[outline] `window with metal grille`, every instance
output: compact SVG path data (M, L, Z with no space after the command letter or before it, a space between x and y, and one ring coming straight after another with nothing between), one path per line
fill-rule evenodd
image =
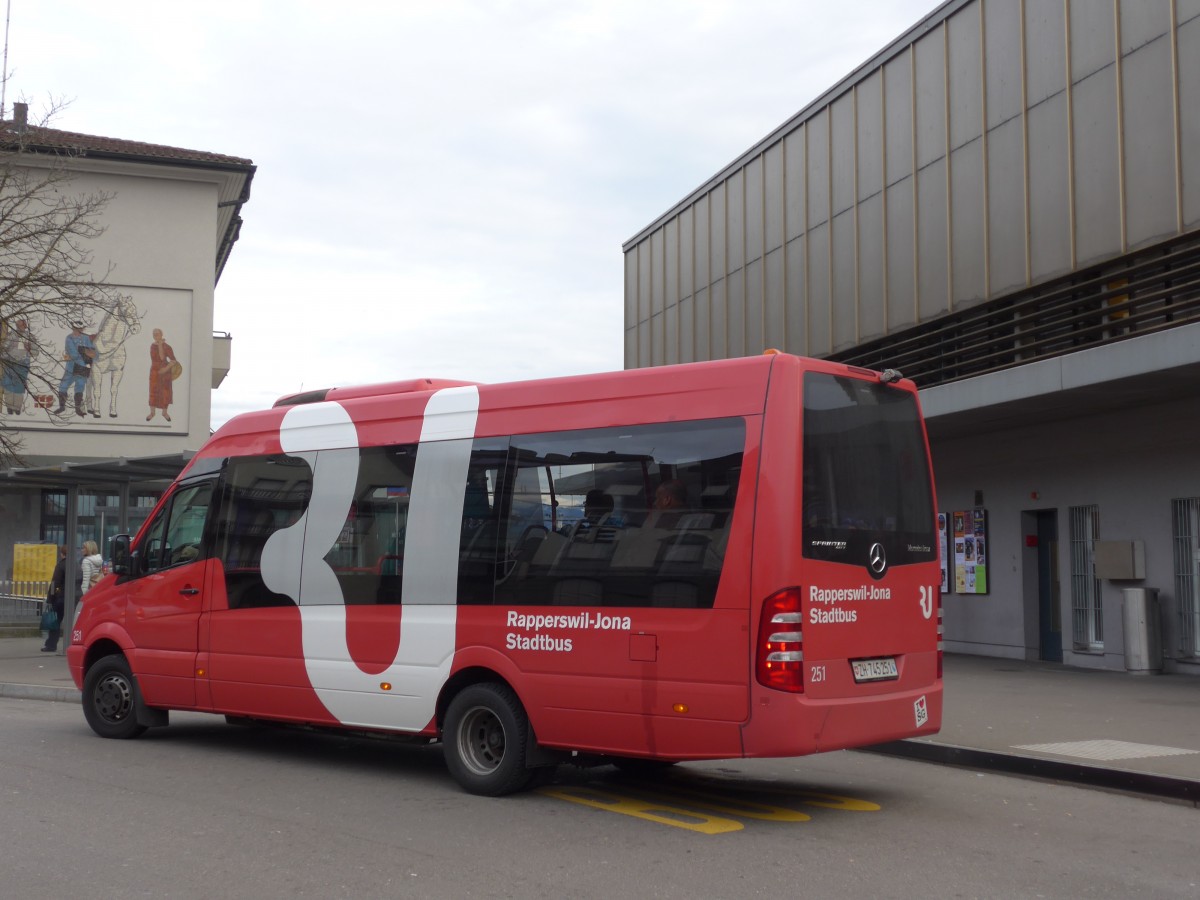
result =
M1178 600L1180 620L1180 650L1184 656L1200 657L1200 577L1200 497L1172 500L1173 536L1176 596Z
M1098 534L1098 506L1070 507L1071 577L1073 616L1073 642L1076 649L1087 650L1103 650L1103 622L1101 604L1100 582L1095 573L1094 556L1094 547Z

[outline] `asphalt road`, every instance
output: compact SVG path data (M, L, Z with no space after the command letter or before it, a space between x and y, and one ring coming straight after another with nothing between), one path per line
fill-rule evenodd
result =
M562 768L530 792L497 800L466 795L450 780L437 748L225 724L219 717L173 714L171 726L126 743L95 738L73 704L0 699L0 895L24 898L239 897L721 898L802 896L806 898L1009 897L1200 898L1196 845L1200 810L1177 804L852 752L798 759L685 764L652 781L639 781L608 767L589 770Z

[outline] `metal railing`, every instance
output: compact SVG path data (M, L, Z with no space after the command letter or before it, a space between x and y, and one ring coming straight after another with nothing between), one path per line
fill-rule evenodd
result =
M0 580L0 597L25 598L43 600L48 596L51 581L24 581Z
M878 370L894 367L926 388L1200 321L1200 235L1194 234L1031 288L953 313L829 356L831 360Z
M1200 657L1200 498L1179 498L1172 501L1176 595L1179 609L1180 635L1179 649L1183 656L1191 658Z
M43 610L45 601L50 587L50 582L0 580L0 625L21 625L36 624Z

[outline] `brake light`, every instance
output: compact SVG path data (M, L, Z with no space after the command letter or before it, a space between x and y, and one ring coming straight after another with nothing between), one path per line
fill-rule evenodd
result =
M772 595L763 602L756 654L756 673L758 682L769 688L796 693L803 692L803 666L801 589L789 588Z

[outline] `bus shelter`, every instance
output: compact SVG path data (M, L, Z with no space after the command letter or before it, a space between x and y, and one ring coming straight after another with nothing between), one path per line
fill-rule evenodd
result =
M115 491L118 501L116 505L97 508L97 515L115 518L118 533L127 533L130 528L130 493L133 485L152 486L165 490L194 456L195 451L188 450L171 454L133 458L124 457L77 462L65 461L43 466L15 467L0 471L0 486L40 489L58 489L66 492L66 524L67 572L76 572L81 565L79 533L79 499L81 490L102 487ZM78 600L75 577L65 579L64 632L65 643L69 643L70 630L65 624L73 621Z

